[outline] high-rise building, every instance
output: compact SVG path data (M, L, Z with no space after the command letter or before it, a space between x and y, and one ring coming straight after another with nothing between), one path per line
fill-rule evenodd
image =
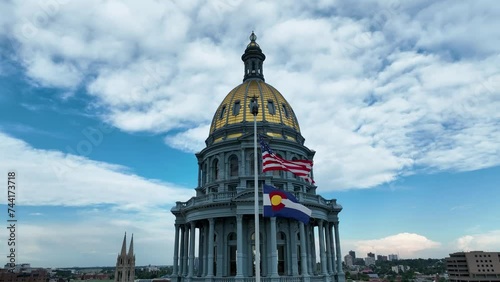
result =
M344 261L345 265L349 268L353 266L353 259L351 255L348 255L344 256Z
M388 260L391 261L398 260L398 255L396 254L391 254L389 255L388 256Z
M365 264L366 266L375 265L375 258L371 256L369 256L365 258Z
M375 258L375 254L371 252L369 252L368 254L367 252L367 257Z
M450 254L450 257L446 258L446 266L450 282L485 282L500 281L500 252L493 252L473 251L471 252L459 252Z
M349 253L349 254L354 260L356 258L356 254L355 251L350 250Z
M388 259L388 257L384 255L377 255L377 261L387 261Z
M118 255L116 265L115 275L114 282L134 282L135 278L135 256L133 248L133 234L131 239L128 254L126 248L126 233L123 240L121 252Z
M345 277L342 267L338 215L342 208L335 199L326 199L316 193L317 186L287 171L262 172L262 155L259 149L254 152L254 117L258 134L262 136L277 156L289 160L312 160L315 152L304 145L305 140L301 133L298 120L291 106L280 92L264 80L263 63L266 57L256 41L257 37L253 32L242 58L244 65L244 81L229 92L215 112L205 143L206 147L196 154L199 167L196 195L186 202L178 202L171 210L175 217L175 231L172 281L181 282L199 279L206 281L241 281L256 277L257 262L255 248L260 249L260 276L273 279L297 281L297 277L314 280L345 282ZM262 217L262 192L258 192L259 204L258 224L260 243L256 245L254 206L254 189L255 185L261 190L264 183L292 194L303 205L312 210L312 216L307 224L293 219L278 217ZM199 266L195 268L194 258L199 257ZM258 172L258 182L254 182L254 171ZM258 169L254 169L254 159L258 159ZM258 104L258 112L249 107Z

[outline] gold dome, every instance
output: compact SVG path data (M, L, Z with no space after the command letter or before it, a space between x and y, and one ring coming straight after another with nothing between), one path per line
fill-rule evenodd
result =
M257 122L263 122L269 124L281 125L292 129L300 133L299 124L293 110L289 104L278 90L260 79L248 79L229 92L218 108L211 123L210 134L226 126L235 125L247 122L253 122L253 117L249 105L252 97L256 96L259 106L259 111L256 117Z

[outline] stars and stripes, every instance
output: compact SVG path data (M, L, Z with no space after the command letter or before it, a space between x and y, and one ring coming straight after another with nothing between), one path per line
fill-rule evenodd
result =
M260 136L260 143L262 151L263 165L263 172L277 170L282 170L291 172L295 175L300 177L311 183L315 183L314 182L310 175L312 168L313 162L309 160L296 160L290 161L283 159L274 153L266 142Z

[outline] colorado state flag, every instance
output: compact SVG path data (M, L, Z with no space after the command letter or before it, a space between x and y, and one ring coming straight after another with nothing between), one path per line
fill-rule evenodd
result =
M277 216L291 218L296 219L303 222L307 224L312 213L312 211L303 205L299 203L297 199L290 193L280 190L279 190L272 186L264 184L263 189L263 216L269 217L273 217Z

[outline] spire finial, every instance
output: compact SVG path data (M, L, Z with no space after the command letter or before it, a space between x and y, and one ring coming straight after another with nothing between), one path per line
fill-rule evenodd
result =
M244 69L245 69L243 82L249 79L260 79L264 81L263 70L263 61L265 60L265 56L260 48L259 44L256 43L257 36L255 34L253 30L250 36L249 35L250 42L247 46L245 53L241 56L244 63Z
M257 38L257 37L254 32L253 30L251 34L249 37L249 39L252 41L250 42L255 42Z

